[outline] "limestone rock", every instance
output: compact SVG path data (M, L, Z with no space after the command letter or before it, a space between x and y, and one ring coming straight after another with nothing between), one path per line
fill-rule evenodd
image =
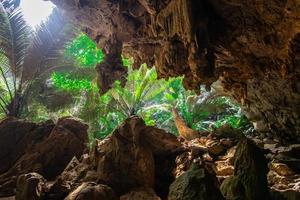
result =
M46 194L46 198L53 200L58 200L63 199L73 190L80 184L85 181L86 182L96 182L97 180L97 175L94 174L93 178L84 178L90 176L88 169L89 167L83 163L79 162L79 160L75 157L73 157L73 158L64 170L56 179L53 184L49 187L47 192Z
M195 164L193 164L191 168L176 179L171 185L168 199L171 200L196 200L194 199L204 200L208 199L213 200L220 200L224 199L221 194L217 186L215 185L214 184L214 180L211 176L205 169L200 167Z
M181 137L185 139L187 141L189 141L199 137L200 136L198 131L196 131L187 126L187 125L183 118L181 117L176 108L172 108L174 109L172 111L175 124L180 136Z
M281 163L277 163L271 162L270 165L270 170L274 170L277 173L282 176L289 176L295 174L286 164Z
M234 169L235 168L226 161L217 161L215 162L216 166L216 175L219 176L228 176L233 175Z
M105 185L100 185L95 183L89 182L82 184L72 192L64 199L67 200L118 200L118 199L111 188Z
M154 189L146 188L138 188L140 189L136 189L126 194L121 196L120 199L121 200L160 200L162 199L158 197L153 190Z
M220 140L220 143L224 146L228 148L232 147L233 145L234 147L234 143L235 144L233 140L228 138L224 138Z
M52 121L48 121L44 123L37 124L13 118L7 118L0 122L0 174L8 170L22 155L26 153L26 151L30 146L35 144L39 142L48 136L54 127L54 123Z
M253 142L248 139L244 138L238 145L235 155L234 172L234 176L224 180L221 186L221 191L225 198L230 200L237 199L249 200L258 199L267 199L268 197L267 169L267 162L261 149L256 146Z
M24 174L20 176L19 177L17 182L16 191L17 189L16 196L16 200L43 200L44 198L46 187L46 180L40 175L36 173L30 173L28 174Z
M225 150L224 146L220 143L216 141L210 140L209 139L206 143L207 148L209 153L211 153L213 155L219 155Z
M155 170L154 155L166 155L171 154L182 145L178 142L176 137L161 130L153 127L147 127L142 119L135 117L130 117L122 124L107 138L98 144L97 151L98 156L95 156L96 161L95 162L99 181L101 181L111 186L118 195L121 195L126 193L132 189L141 187L154 188L155 182Z
M234 157L236 152L236 147L238 146L234 146L227 150L226 154L222 156L218 156L220 157L218 159L223 161L227 160L225 161L228 161L229 164L234 165L234 161L235 161Z
M14 119L2 122L1 124L2 128L0 130L9 130L11 140L6 143L4 141L0 140L2 143L1 148L6 149L10 149L9 145L12 145L17 148L5 156L13 158L8 162L3 162L5 165L11 167L6 172L0 175L0 197L2 193L7 194L7 189L9 189L13 195L13 190L16 186L16 177L20 175L35 172L40 174L48 180L54 180L65 168L74 156L80 158L86 148L88 126L72 118L60 118L55 126L51 120L40 124L34 124ZM29 126L32 128L23 128ZM2 134L0 134L0 139L1 139ZM5 139L5 134L3 134Z

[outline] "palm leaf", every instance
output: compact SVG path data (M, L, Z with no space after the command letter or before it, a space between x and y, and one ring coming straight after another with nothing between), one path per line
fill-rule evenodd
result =
M29 38L30 30L25 21L22 13L19 9L15 9L12 13L8 13L1 5L0 24L0 53L3 57L1 59L1 74L6 83L6 86L9 92L12 100L15 95L17 91L17 84L19 83L18 78L22 75L23 65L24 61L29 44ZM11 84L9 84L8 77L12 77ZM9 63L3 61L6 56Z
M24 76L22 82L24 82L40 75L46 72L50 73L52 68L58 65L65 66L69 63L62 62L63 54L63 50L66 44L68 43L80 33L72 26L67 24L59 10L54 9L52 13L46 21L41 23L37 28L34 33L33 37L32 42L28 51L28 55L25 60L24 65Z

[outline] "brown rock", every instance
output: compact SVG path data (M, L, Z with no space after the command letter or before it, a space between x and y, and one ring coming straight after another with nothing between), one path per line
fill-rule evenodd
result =
M235 144L233 140L229 138L222 138L220 141L221 144L226 147L229 148L233 146L235 145L233 144Z
M289 176L295 174L286 164L281 163L277 163L271 162L269 166L270 168L270 170L272 170L276 172L278 174L282 176Z
M200 137L199 132L194 130L187 126L186 122L185 122L176 109L177 108L173 108L172 112L176 127L179 133L180 137L181 137L188 141L195 139Z
M46 187L46 180L40 175L36 173L28 173L30 174L26 174L19 176L17 183L16 190L16 200L43 200L44 198Z
M15 162L11 165L9 170L2 174L0 176L0 195L6 191L8 186L3 187L13 180L17 180L11 177L32 172L36 172L39 173L49 180L54 180L64 169L73 157L75 156L79 158L83 153L86 147L87 137L87 130L88 126L72 118L63 118L58 120L57 124L54 127L53 122L49 121L37 125L33 124L29 125L32 127L30 131L24 134L24 137L17 139L18 142L13 144L20 144L20 146L16 146L18 150L12 151L12 157L19 155L17 159L14 158ZM29 129L23 129L23 125L29 123L19 120L13 120L0 124L3 126L3 130L11 128L12 137L14 137L14 131L18 133ZM9 141L7 144L3 144L2 148L11 148L5 145L12 145ZM16 181L14 183L10 183L8 187L15 187Z
M264 149L268 149L269 150L273 153L277 153L276 152L277 149L276 149L278 146L278 144L274 143L276 144L264 144Z
M171 154L177 150L182 145L177 141L176 137L161 130L153 127L147 127L142 119L135 117L130 117L122 124L107 138L99 143L97 149L97 156L95 156L96 162L95 160L99 180L111 186L117 194L121 195L124 194L132 189L141 187L154 188L155 182L155 172L154 155L166 155Z
M6 171L24 154L25 154L27 149L44 139L48 136L55 125L54 125L53 121L47 121L43 123L37 124L13 118L6 118L0 122L0 174Z
M221 185L221 189L222 193L225 198L230 200L237 199L249 200L258 199L267 199L269 196L268 190L267 173L267 162L261 149L256 146L252 141L244 137L239 143L235 155L234 172L233 176L224 180Z
M95 183L89 182L87 183L83 183L66 197L65 200L118 200L118 199L111 188L105 185L100 185Z
M171 184L169 193L168 200L192 200L201 199L220 200L224 199L221 194L218 187L215 184L215 179L206 169L202 168L195 164L193 164L190 169L181 175Z
M120 199L121 200L160 200L162 199L158 197L153 190L154 189L146 188L141 188L134 190L126 194L121 196Z
M219 176L228 176L233 175L234 171L234 169L233 165L230 165L228 161L217 161L215 162L216 168L216 175Z
M183 173L189 169L193 161L191 155L190 157L190 152L186 152L182 153L183 154L177 156L176 159L176 168L174 172L176 178L183 174Z
M227 160L232 166L234 163L234 158L236 151L236 146L235 146L231 148L230 148L224 156L220 156L219 159L220 160L224 160L222 161Z
M207 147L205 146L206 142L207 141L205 141L201 138L198 138L194 139L188 142L187 148L191 149L191 151L192 151L194 155L202 154L208 151Z
M64 170L56 179L53 184L50 185L48 191L46 195L46 197L52 200L58 200L63 199L73 190L80 184L83 182L96 182L97 180L97 175L94 173L94 175L90 175L89 171L88 170L89 166L88 166L82 162L79 162L77 158L73 156L73 158Z
M223 145L216 141L212 140L208 140L206 143L207 148L209 153L213 155L220 155L225 149Z
M254 138L252 139L253 141L258 147L263 148L264 148L264 142L261 140L257 138Z
M289 186L293 181L288 177L281 176L274 171L272 169L270 172L269 170L268 176L268 180L269 184L273 189L280 190L287 189L291 189L291 186Z

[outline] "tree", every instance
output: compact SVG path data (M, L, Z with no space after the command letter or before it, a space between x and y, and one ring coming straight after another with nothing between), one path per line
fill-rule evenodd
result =
M28 97L30 96L32 89L41 77L55 69L60 64L61 53L59 50L63 48L65 44L69 41L76 32L73 28L65 25L66 24L58 10L55 9L47 21L38 26L36 30L32 30L26 23L20 9L16 9L11 12L6 10L1 5L0 20L0 110L7 116L20 117L28 101Z

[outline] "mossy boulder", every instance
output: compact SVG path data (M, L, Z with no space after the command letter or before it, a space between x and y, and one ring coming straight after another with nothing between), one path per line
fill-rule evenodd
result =
M266 159L261 149L259 148L251 141L249 139L243 138L241 142L238 144L237 149L235 156L235 162L234 166L235 168L234 172L234 176L227 179L222 183L221 187L221 191L225 198L229 200L247 200L264 199L268 199L269 195L267 179L267 171L268 173L267 163Z
M207 199L214 200L220 200L224 199L218 187L214 183L214 178L209 174L207 170L195 164L193 164L190 169L177 178L171 185L168 199L171 200L209 200Z

